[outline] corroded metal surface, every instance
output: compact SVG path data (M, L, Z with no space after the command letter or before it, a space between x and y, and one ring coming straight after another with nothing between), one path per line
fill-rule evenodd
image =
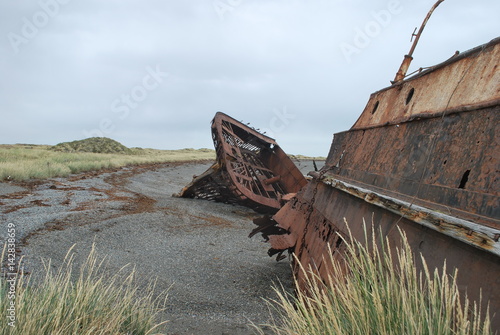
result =
M445 113L468 110L475 110L479 108L498 105L500 98L500 72L497 67L500 56L499 40L495 39L489 43L462 53L456 54L448 60L421 72L413 77L395 84L372 94L363 112L352 129L363 129L390 124L397 124L420 118L426 118L440 116Z
M368 185L370 189L383 191L401 199L481 223L498 229L500 213L500 181L498 177L499 166L500 120L500 105L471 111L450 114L439 117L417 120L394 125L364 129L353 129L347 132L336 134L326 163L329 169L326 173L342 180L353 181L361 185Z
M196 178L180 192L181 197L191 197L230 203L238 203L250 207L259 212L268 213L275 213L282 205L284 196L299 191L306 183L306 179L291 160L274 140L224 114L219 112L215 116L212 122L212 135L217 155L217 162L204 173Z
M259 232L271 243L270 255L293 252L305 268L312 267L326 280L330 268L323 260L333 254L334 259L341 259L343 252L343 238L349 237L347 223L354 239L364 240L363 222L375 225L392 245L400 245L399 227L404 231L414 252L423 255L430 267L441 267L445 260L450 271L458 267L458 285L471 299L479 300L481 290L484 305L489 300L491 311L500 311L500 70L500 38L458 55L445 62L382 90L372 94L363 112L353 127L348 131L335 134L325 166L318 172L309 173L314 178L274 215L256 220L257 227L254 233ZM500 330L500 315L496 315L492 321L494 329ZM299 285L303 284L303 277L297 265L295 269Z

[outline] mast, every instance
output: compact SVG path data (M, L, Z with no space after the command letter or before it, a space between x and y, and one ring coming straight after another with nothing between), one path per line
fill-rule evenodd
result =
M412 56L418 42L427 22L434 11L444 0L438 0L433 6L428 13L423 22L417 34L415 34L415 30L412 34L412 40L414 36L415 39L408 54L404 56L403 61L395 77L394 81L392 83L398 82L404 79L405 77L411 62L414 58Z

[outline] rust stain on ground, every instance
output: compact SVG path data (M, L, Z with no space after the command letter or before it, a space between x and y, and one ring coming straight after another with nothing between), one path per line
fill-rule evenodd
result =
M4 211L3 209L2 213L7 214L17 211L21 209L35 207L35 206L42 207L48 207L51 205L47 204L46 204L42 201L44 200L34 200L22 205L18 205L7 207Z
M44 227L38 229L28 234L20 241L20 245L26 245L32 236L43 234L47 232L61 230L73 225L91 224L92 216L87 216L86 212L92 210L101 210L106 213L105 205L103 208L103 203L122 202L123 204L119 210L113 210L113 214L105 215L99 220L108 220L124 216L159 210L156 206L156 200L139 193L131 191L125 188L129 178L140 173L162 167L186 164L186 162L173 162L175 163L147 164L133 167L124 172L120 169L88 172L68 178L68 181L75 181L88 178L92 178L105 173L115 172L103 179L110 187L93 187L87 188L79 186L69 186L60 182L55 182L52 189L60 190L64 192L68 192L67 197L62 203L67 204L71 204L70 195L74 193L68 191L94 191L98 197L100 195L104 198L79 203L78 206L69 211L75 213L63 219L54 220L44 224ZM26 204L14 206L5 210L4 213L9 213L24 208L39 206L47 207L43 200L34 200ZM21 199L32 193L27 191L8 195L2 198ZM54 181L38 181L29 185L39 185Z

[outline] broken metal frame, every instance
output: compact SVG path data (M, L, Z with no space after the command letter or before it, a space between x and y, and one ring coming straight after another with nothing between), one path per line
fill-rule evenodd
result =
M181 191L180 196L240 204L252 208L258 212L267 213L275 213L283 204L283 198L300 190L308 182L292 161L273 139L260 133L256 130L234 119L223 113L218 112L212 122L212 136L217 156L217 162L201 175L194 178L192 182Z

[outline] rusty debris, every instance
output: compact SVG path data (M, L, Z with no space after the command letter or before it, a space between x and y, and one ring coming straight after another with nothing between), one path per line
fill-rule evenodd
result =
M196 198L244 205L262 213L274 213L282 206L283 200L288 194L298 192L307 182L304 176L291 160L272 138L266 136L223 113L218 112L212 122L212 136L217 155L216 163L201 175L194 178L179 194L182 197Z
M493 331L500 329L500 164L500 37L486 44L454 56L448 60L372 94L363 112L350 130L335 134L325 166L320 171L308 173L313 179L282 207L276 214L255 220L257 227L251 235L259 232L271 243L270 255L281 254L286 251L294 253L305 269L311 268L326 280L331 267L324 261L333 253L334 259L342 259L344 240L349 238L349 228L353 238L364 242L364 222L374 225L392 245L400 245L399 228L404 231L416 255L422 254L430 267L441 267L445 260L449 271L458 268L458 286L470 298L479 301L481 296L484 310L489 301ZM304 285L300 266L294 266L299 286Z

